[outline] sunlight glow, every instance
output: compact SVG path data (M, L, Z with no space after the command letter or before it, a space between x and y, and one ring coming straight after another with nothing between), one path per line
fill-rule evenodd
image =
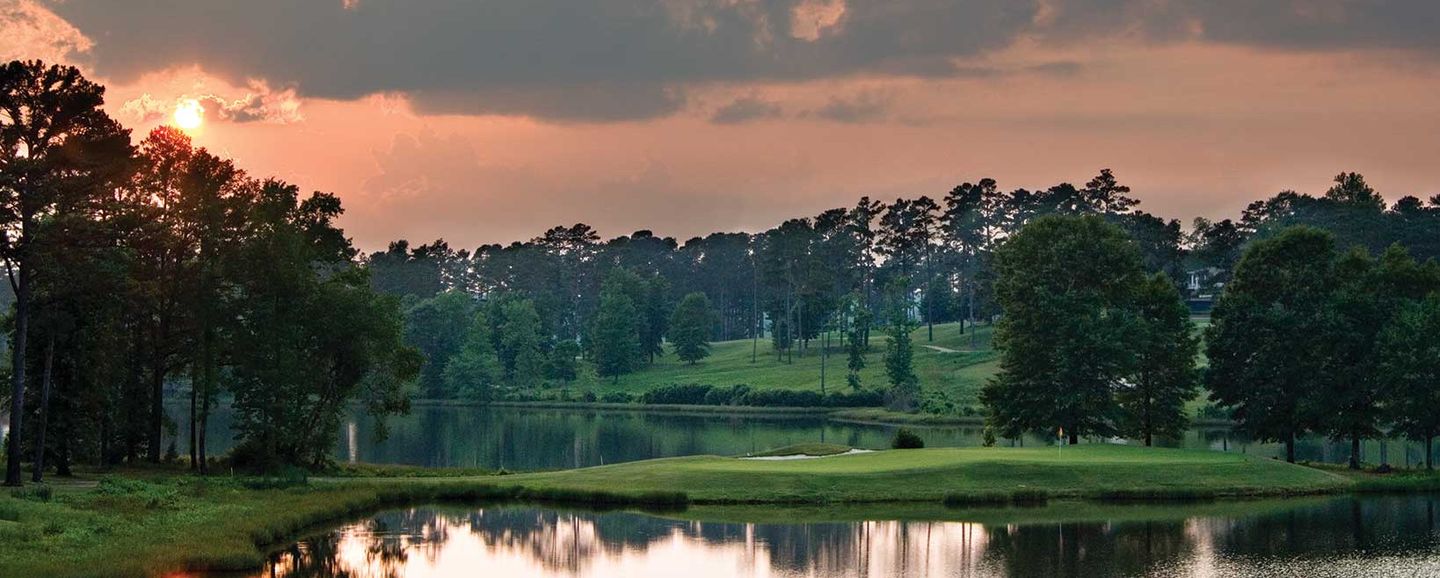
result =
M198 100L192 99L185 99L180 101L177 105L173 115L173 123L179 128L188 132L196 130L203 124L204 118L204 109Z

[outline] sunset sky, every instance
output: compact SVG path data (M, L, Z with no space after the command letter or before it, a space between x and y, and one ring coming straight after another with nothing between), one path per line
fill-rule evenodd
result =
M1134 189L1145 210L1170 218L1234 216L1249 201L1286 189L1319 193L1340 170L1360 170L1388 198L1440 194L1440 2L1431 0L124 0L0 0L0 58L37 58L74 64L109 87L107 109L141 137L156 124L174 122L176 108L199 103L205 120L193 131L197 144L233 158L251 173L339 194L349 210L340 224L368 251L399 237L421 242L443 237L459 248L528 238L555 224L590 223L608 238L644 228L680 239L718 230L759 230L867 195L889 201L898 196L941 195L959 182L990 176L1007 189L1084 181L1106 166Z

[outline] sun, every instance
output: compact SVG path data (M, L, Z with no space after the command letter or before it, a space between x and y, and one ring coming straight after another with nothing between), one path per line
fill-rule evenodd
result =
M204 109L198 100L192 99L183 99L177 105L173 115L173 123L179 128L188 132L200 128L204 121Z

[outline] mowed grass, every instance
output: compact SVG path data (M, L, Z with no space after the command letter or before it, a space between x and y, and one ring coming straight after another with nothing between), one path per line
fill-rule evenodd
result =
M389 477L329 478L291 487L274 487L229 477L202 479L177 471L126 471L106 479L91 475L57 488L48 499L0 494L0 576L151 576L184 569L254 569L264 561L266 550L282 545L307 528L408 504L532 501L608 507L650 505L672 508L694 504L683 516L699 518L741 516L735 505L752 504L743 516L803 522L807 508L818 521L842 514L875 519L942 519L976 517L998 523L1019 515L1026 518L1109 516L1090 507L1057 502L1048 509L994 509L994 503L1081 498L1142 500L1234 496L1281 496L1361 490L1376 491L1434 488L1435 476L1418 476L1404 487L1368 487L1366 478L1228 453L1097 445L1064 448L985 448L897 450L789 461L766 461L710 456L664 459L566 471L499 476L452 473L454 477ZM1157 516L1164 506L1128 511Z
M681 457L565 471L511 476L504 481L531 487L587 491L622 488L628 491L684 491L693 503L842 503L1002 499L1020 494L1050 498L1172 498L1308 494L1335 491L1349 487L1352 482L1342 476L1311 468L1229 453L1120 446L1098 444L1063 448L946 448L889 451L791 461L764 461L712 456Z
M618 381L602 380L595 391L599 394L617 391L639 394L659 386L674 384L704 384L716 386L747 385L757 389L820 390L821 353L819 340L814 340L803 356L797 350L791 362L777 358L769 339L761 339L754 345L749 339L712 343L711 356L691 366L668 353L637 372L620 377ZM921 325L913 334L915 369L924 390L943 392L958 404L977 406L980 387L998 370L998 356L991 347L992 326L965 326L963 335L959 323L935 325L933 342L928 340L927 328ZM860 373L863 386L877 388L886 386L883 358L887 336L883 331L877 330L872 333L865 369ZM846 391L847 354L838 342L838 334L833 334L826 367L826 391ZM945 352L925 347L931 345L955 351ZM752 344L758 352L752 364ZM977 347L972 349L971 330Z

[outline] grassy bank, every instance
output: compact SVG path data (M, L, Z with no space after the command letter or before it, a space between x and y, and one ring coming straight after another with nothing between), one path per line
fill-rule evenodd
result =
M168 470L131 470L108 476L86 475L43 490L30 486L17 495L0 491L0 568L16 576L145 576L178 569L247 569L262 563L266 550L282 544L307 528L389 507L436 502L529 501L611 507L691 508L673 516L800 520L808 509L819 521L839 515L877 519L967 519L999 522L1022 511L1041 518L1095 515L1093 505L1075 505L1074 499L1141 501L1125 511L1136 516L1161 516L1167 507L1152 503L1156 499L1302 495L1349 491L1388 491L1437 489L1436 476L1362 476L1224 453L1098 445L1068 448L978 448L889 451L782 461L749 460L714 456L674 458L564 471L498 476L467 470L433 472L415 468L357 467L309 483L222 477L203 479ZM843 452L844 446L815 445L777 449L776 455L825 455ZM1034 502L1061 500L1056 509L1005 509L1001 503ZM762 508L739 509L738 505L766 505Z
M686 499L682 493L635 491L625 493L487 483L503 476L473 476L443 480L380 468L387 478L338 478L329 482L286 486L283 481L213 477L204 479L178 473L136 470L98 478L81 477L56 486L35 486L0 496L0 575L33 577L154 576L178 570L248 570L261 567L268 549L279 546L309 528L390 507L437 502L536 502L673 509L684 506Z
M586 490L624 488L634 491L678 490L686 492L693 504L918 502L958 503L1059 498L1123 499L1158 499L1311 494L1344 490L1354 483L1350 479L1330 472L1230 453L1087 444L1059 451L1054 448L945 448L883 452L792 461L756 461L710 456L671 458L574 470L510 476L504 482L539 488Z

